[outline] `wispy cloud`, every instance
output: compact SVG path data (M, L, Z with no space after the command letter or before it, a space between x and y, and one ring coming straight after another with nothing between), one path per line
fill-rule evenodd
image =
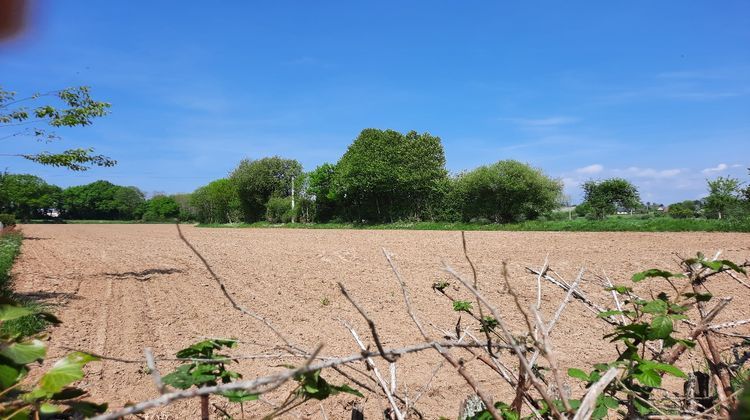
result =
M552 117L538 118L501 118L502 121L507 121L525 127L535 128L554 127L572 124L578 122L580 119L566 116L550 116Z
M715 173L724 171L729 168L729 165L724 163L719 163L717 166L703 169L701 172L705 174Z
M629 168L622 170L615 171L621 175L637 178L647 178L656 179L671 178L679 175L684 172L682 169L655 169L651 168L629 167Z
M604 169L603 165L599 164L593 164L580 168L576 169L575 172L581 174L594 174L602 172Z

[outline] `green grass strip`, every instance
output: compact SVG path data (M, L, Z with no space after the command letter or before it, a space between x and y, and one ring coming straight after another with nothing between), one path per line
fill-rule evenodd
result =
M11 270L16 257L20 252L23 237L21 233L12 232L0 235L0 295L4 297L12 299L35 312L40 312L44 309L43 306L30 299L15 294L12 289L12 285ZM38 333L42 331L47 327L48 323L36 315L30 315L5 322L0 326L0 334L30 336Z
M455 223L445 222L401 222L382 224L325 223L313 224L273 224L266 222L259 222L248 224L198 224L197 227L218 228L284 228L307 229L359 229L382 230L444 230L453 231L457 230L476 231L561 231L584 232L738 232L750 232L750 220L679 219L664 217L642 219L631 217L611 217L604 220L589 220L581 218L572 220L554 221L531 221L508 224Z

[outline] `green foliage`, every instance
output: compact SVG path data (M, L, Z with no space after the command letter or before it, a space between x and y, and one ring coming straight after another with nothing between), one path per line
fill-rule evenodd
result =
M162 221L174 219L178 217L180 212L180 206L173 197L161 195L156 195L142 204L142 220L147 221Z
M307 193L311 195L315 205L315 221L327 222L333 219L339 211L339 202L340 198L336 195L334 184L336 166L329 163L324 163L308 174L309 184Z
M10 292L10 272L14 261L17 255L19 254L22 241L22 235L18 233L9 233L5 234L0 234L0 296L7 296Z
M16 99L16 93L0 89L0 138L18 138L29 137L40 141L47 142L59 140L61 136L43 127L46 125L53 128L86 126L91 124L94 119L107 115L110 104L92 100L88 86L69 88L43 94L34 94L26 98ZM76 148L57 153L44 152L13 155L45 165L67 168L76 171L84 171L94 166L111 167L117 162L103 155L93 154L93 149ZM55 99L58 104L54 102L41 104L31 107L24 105L41 101L43 99Z
M165 384L181 389L187 389L193 387L215 386L220 383L228 383L234 380L242 378L241 374L226 369L226 364L233 361L229 356L217 353L218 350L234 348L237 344L236 340L226 339L212 339L199 342L177 352L175 357L186 360L176 370L166 375L162 379ZM240 402L254 400L258 398L257 394L253 394L242 390L234 390L221 395L233 402Z
M29 388L19 386L32 369L32 364L43 361L46 356L46 344L39 339L17 334L11 335L3 333L0 338L0 416L20 419L39 418L39 414L63 418L80 417L89 417L106 411L107 405L93 403L82 400L86 392L70 385L84 377L83 366L99 359L95 356L80 352L73 352L59 360L38 379L35 385ZM0 306L0 330L7 323L32 315L32 311L7 298L1 298ZM51 315L47 314L48 318L59 322Z
M194 210L196 219L202 223L233 223L242 220L242 213L240 199L235 184L229 179L220 179L212 182L205 186L198 188L190 197L190 205Z
M633 283L662 279L667 281L676 294L661 292L647 300L634 295L632 286L616 285L607 289L621 295L618 302L622 302L622 310L604 311L598 315L614 324L612 332L604 336L616 345L618 357L610 362L595 364L590 371L572 367L567 371L568 377L581 381L587 389L596 383L611 369L617 369L615 380L610 382L596 400L591 418L598 419L616 417L645 418L653 414L678 414L680 406L671 405L674 400L668 397L663 399L661 389L665 375L687 380L687 374L674 365L674 359L669 359L670 349L676 346L695 347L695 342L685 338L683 333L676 331L677 323L688 318L688 314L694 313L696 307L713 299L710 293L699 292L698 288L711 276L728 270L746 275L745 264L740 265L728 260L708 260L700 253L694 258L684 259L680 265L685 274L656 269L646 270L632 275ZM581 407L581 399L567 398L571 410L566 410L565 405L555 393L549 393L550 402L527 392L524 397L529 398L542 418L559 418L552 412L562 413L564 418L570 418ZM496 402L495 407L503 419L519 419L520 415L504 402ZM739 392L748 375L739 369L744 361L734 367L736 380L732 384L733 390ZM493 333L498 321L491 317L484 317L479 321L482 332ZM750 402L745 394L733 418L745 418ZM488 419L493 418L487 409L478 412L466 413L470 419ZM453 301L453 310L470 310L470 303L465 301ZM545 377L544 369L539 369L535 372L543 383L550 383L553 379ZM521 341L536 341L531 330L527 337L517 337ZM541 350L546 344L534 343ZM661 349L652 353L649 349Z
M135 187L128 187L115 185L107 181L100 180L89 184L66 188L62 194L62 205L63 213L66 217L76 219L130 220L142 216L142 205L145 201L143 193Z
M611 178L600 181L587 181L582 186L584 191L585 201L588 205L592 216L597 219L604 219L607 215L615 213L618 208L627 209L635 209L640 203L640 198L636 187L627 180L619 178Z
M469 312L472 310L472 303L468 301L456 300L454 300L452 306L453 306L453 310L458 312L462 311Z
M728 212L743 207L741 191L742 184L738 179L730 177L718 177L717 179L707 181L709 193L705 200L705 206L706 212L709 217L715 217L719 219L726 217Z
M731 416L731 420L745 420L750 418L750 380L744 384L744 389L739 397L739 403L734 411Z
M361 393L345 384L337 386L329 384L325 379L320 376L321 370L315 370L295 375L294 379L298 382L298 386L295 392L296 394L306 400L310 399L323 400L331 396L343 393L354 395L361 398L364 397Z
M523 220L532 220L557 208L562 190L560 181L549 178L542 171L517 161L506 160L487 166L482 166L472 171L459 175L455 186L461 207L461 213L464 221L480 218L488 219L500 223L517 222Z
M292 202L291 197L271 197L266 205L266 220L270 223L289 223L295 214L291 204Z
M497 319L491 316L486 316L481 320L480 325L481 323L480 331L483 332L489 332L494 330L499 324Z
M26 220L37 217L43 217L47 210L57 207L60 202L62 190L56 186L48 184L43 180L37 176L22 174L9 174L5 173L0 175L0 212L13 214L17 219Z
M271 197L286 197L291 196L292 178L299 178L302 174L302 165L295 160L285 159L275 156L258 160L243 160L233 172L230 177L237 190L245 221L252 222L264 219L266 215L266 204Z
M699 204L700 202L690 200L686 200L681 202L672 204L668 206L667 214L671 217L681 219L698 217L701 214Z
M341 217L346 220L377 222L405 219L419 220L432 218L441 199L441 183L447 179L444 153L440 138L427 133L419 134L413 130L405 134L391 130L365 129L358 136L338 162L331 176L329 166L321 170L327 182L333 176L333 189L326 194L327 199L339 199L343 210Z
M432 286L432 289L437 291L442 292L450 285L450 283L444 280L439 280L441 281L434 282Z
M520 420L520 415L511 408L508 404L499 401L494 403L494 407L502 417L502 420ZM473 415L474 416L467 417L467 420L492 420L493 418L490 412L485 409L480 412Z
M193 221L197 219L197 212L195 207L191 205L192 194L174 194L169 196L177 203L179 209L177 217L180 221Z
M14 214L2 213L0 213L0 224L4 227L11 227L15 226L17 222L16 218Z

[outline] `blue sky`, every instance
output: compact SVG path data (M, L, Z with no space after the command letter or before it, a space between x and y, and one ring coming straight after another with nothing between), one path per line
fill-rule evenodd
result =
M643 200L667 203L705 195L705 179L728 174L746 180L750 157L750 1L533 2L260 2L110 1L38 2L25 35L0 45L0 84L21 94L89 84L96 98L113 103L110 115L87 128L63 131L64 141L50 145L5 139L1 147L9 153L89 146L120 161L116 167L73 173L0 156L0 166L12 172L34 173L62 187L104 179L154 192L188 192L231 171L240 159L278 155L298 159L308 171L324 161L335 162L363 127L426 131L443 139L449 169L455 172L504 159L519 159L564 180L567 192L577 201L582 180L623 176L638 184Z

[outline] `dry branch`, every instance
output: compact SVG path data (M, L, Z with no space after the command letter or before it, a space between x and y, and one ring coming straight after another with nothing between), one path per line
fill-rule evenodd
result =
M596 402L598 397L616 377L620 371L620 368L611 367L597 382L591 386L582 401L580 406L573 419L574 420L588 420L591 416L596 406Z
M488 412L492 415L493 419L501 419L500 415L495 408L491 397L482 390L475 379L465 371L465 367L463 363L457 360L441 346L439 344L434 346L435 350L450 364L454 367L472 389L480 398L484 404ZM384 254L396 276L402 291L407 312L419 330L426 342L431 341L429 337L416 316L411 305L409 297L408 289L399 271L386 250L383 249ZM488 348L497 346L488 342L483 344Z
M383 347L378 335L376 326L374 322L367 314L361 306L350 296L345 288L341 282L337 282L343 296L353 305L366 321L371 331L374 340L381 357L382 357L387 361L391 363L396 362L396 358L392 358L385 354Z
M279 338L286 346L299 352L306 353L305 351L291 344L291 342L283 335L264 317L247 309L241 305L231 296L222 280L220 278L213 270L209 263L207 261L185 237L182 232L178 222L176 226L180 238L188 247L201 261L211 276L216 282L225 297L235 309L261 322Z
M395 401L393 396L395 392L394 386L395 382L394 377L396 373L392 373L392 380L390 388L383 378L372 358L368 356L365 360L370 369L372 370L379 384L383 390L398 420L403 420L404 416L399 409ZM362 351L367 351L366 347L352 326L342 320L343 325L347 328ZM395 366L395 364L391 362L391 366Z
M487 307L497 321L498 326L504 334L505 338L517 356L526 376L545 401L553 415L557 417L561 416L548 392L546 387L536 376L532 370L525 356L523 351L518 344L516 340L507 328L495 307L488 302L484 296L475 289L459 274L450 267L446 265L445 267L446 271L459 281Z
M160 373L157 368L151 348L145 348L144 352L148 368L152 377L154 384L159 394L163 394L165 387L162 381Z

